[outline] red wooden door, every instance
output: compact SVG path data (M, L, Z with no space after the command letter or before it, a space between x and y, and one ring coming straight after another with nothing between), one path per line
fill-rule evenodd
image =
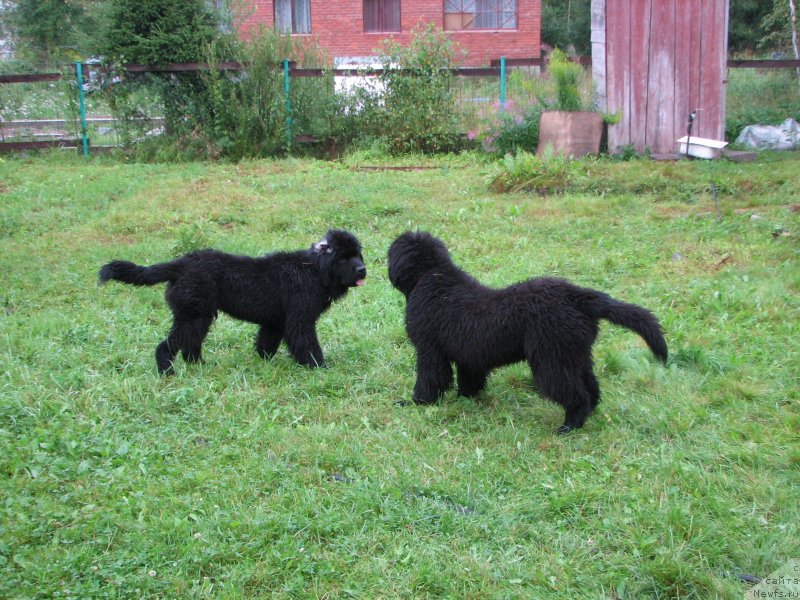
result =
M605 0L605 74L606 110L610 113L621 113L621 123L609 126L609 149L615 152L620 146L631 145L639 152L649 149L655 154L672 153L677 150L676 140L686 134L689 113L699 108L692 132L693 136L724 140L728 0Z

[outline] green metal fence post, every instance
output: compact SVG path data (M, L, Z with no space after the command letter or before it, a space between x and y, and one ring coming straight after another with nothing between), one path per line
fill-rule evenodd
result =
M76 62L77 85L78 89L82 141L83 153L84 157L88 157L89 153L86 118L85 102L83 86L83 66L81 62Z
M290 79L289 60L285 59L283 62L284 82L284 86L286 110L287 148L287 152L291 152L292 138L292 109L290 95Z
M500 58L500 107L501 111L505 111L506 97L506 69L505 58L504 56Z

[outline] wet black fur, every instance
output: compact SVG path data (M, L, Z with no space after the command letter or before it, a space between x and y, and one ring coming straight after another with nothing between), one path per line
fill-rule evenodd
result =
M156 360L159 373L173 373L173 361L179 350L187 362L200 362L202 344L213 321L220 311L242 320L260 325L256 340L256 351L261 357L270 358L276 353L282 339L297 362L310 367L324 366L323 353L316 334L316 323L320 315L366 275L359 241L349 232L331 229L324 239L307 250L275 253L261 257L237 256L210 249L191 252L175 260L146 267L126 261L113 261L100 268L100 283L115 280L134 285L152 285L167 281L166 299L173 313L173 325L167 337L156 347Z
M433 403L454 384L451 362L455 364L459 395L473 397L484 389L490 370L524 360L528 362L540 394L565 408L565 421L558 429L562 434L581 426L600 401L600 389L592 368L592 345L597 335L600 318L637 332L661 361L667 361L668 350L659 322L651 312L639 306L618 301L604 293L574 285L564 280L552 278L534 278L503 289L488 288L456 266L442 241L424 232L405 232L394 241L388 250L388 270L391 283L406 296L406 331L417 352L417 378L412 399L419 404Z

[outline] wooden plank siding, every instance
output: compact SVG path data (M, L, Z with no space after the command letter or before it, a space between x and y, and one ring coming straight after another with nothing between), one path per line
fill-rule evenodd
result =
M605 65L605 89L599 93L606 99L605 110L610 113L621 113L621 122L608 128L609 149L613 151L622 146L633 146L639 153L648 149L655 154L674 153L677 148L676 140L686 134L689 113L700 108L691 135L723 140L725 112L725 89L727 62L728 0L594 0L594 6L604 6L606 33L603 56L592 57Z
M628 57L620 57L620 60L628 60L632 74L631 85L627 92L629 98L622 110L627 109L630 128L613 148L619 145L630 145L632 140L645 140L647 128L647 118L637 118L637 115L647 115L648 106L647 101L647 95L643 93L633 93L633 90L647 90L649 78L649 45L644 28L633 26L638 23L650 23L651 17L651 4L648 0L644 2L633 2L629 16L629 32L626 39L630 39L630 45Z
M606 60L606 78L607 86L606 93L609 112L616 112L621 114L621 121L613 128L616 134L628 138L630 127L629 97L625 83L628 81L630 70L626 68L627 56L625 60ZM628 54L629 20L622 11L611 11L606 13L606 47L607 55L617 57ZM607 84L614 81L614 85Z

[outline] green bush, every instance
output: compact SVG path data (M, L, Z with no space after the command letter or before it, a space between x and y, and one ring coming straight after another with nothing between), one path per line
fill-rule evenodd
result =
M541 113L548 110L593 110L594 100L590 77L580 65L571 62L563 52L557 49L552 53L549 65L549 76L533 76L514 70L509 77L508 87L515 99L510 99L503 106L498 101L479 115L477 126L468 132L468 138L479 141L484 152L503 156L508 153L515 153L519 150L534 151L538 148L539 129ZM613 119L615 115L608 115L608 119Z
M492 177L489 188L497 192L507 192L526 191L545 195L563 192L575 178L577 169L574 162L571 158L556 154L548 150L540 157L525 151L518 151L515 155L507 154L500 165L500 172Z
M287 58L302 67L319 67L325 62L315 47L270 29L264 29L246 42L234 44L224 38L204 46L202 60L210 65L209 70L163 77L159 74L124 75L123 84L108 86L105 90L109 104L118 121L122 144L128 145L143 138L143 116L153 113L143 100L156 97L164 115L174 115L167 123L165 135L136 145L136 153L141 158L173 161L196 158L222 158L234 160L250 157L276 156L287 152L291 146L287 124L287 111L282 62ZM290 91L292 135L299 133L312 134L327 140L340 126L331 75L320 78L292 78ZM231 60L247 65L247 70L233 71L220 68L220 63Z
M413 30L410 43L406 46L388 42L381 58L383 72L381 76L382 90L368 98L363 110L355 112L366 136L385 139L391 152L447 152L463 148L464 138L454 106L453 74L448 70L457 67L460 53L446 34L431 25Z
M275 155L287 151L292 143L288 138L286 103L283 72L280 66L284 59L295 60L302 54L295 41L288 35L265 29L246 44L239 46L234 58L249 65L245 72L223 71L213 66L204 76L207 92L207 106L209 126L206 135L223 156L234 159ZM292 105L296 128L302 131L304 123L315 111L304 89L311 83L319 85L321 81L296 78L292 82ZM225 59L224 55L209 55L212 66Z
M415 31L409 46L387 45L382 59L383 71L373 89L358 89L348 95L335 95L333 77L292 77L290 86L291 114L287 113L283 74L280 65L285 58L302 67L321 68L326 62L315 46L272 30L263 30L249 42L233 44L226 37L206 44L201 60L212 65L209 70L184 77L151 75L126 77L124 85L111 87L110 102L115 115L124 122L125 142L142 137L134 125L142 114L132 97L137 87L146 87L161 99L167 119L165 140L173 146L169 150L157 149L155 141L141 145L142 156L174 160L178 156L238 159L282 154L293 148L290 138L299 134L310 135L325 148L342 148L353 143L383 146L389 153L420 152L432 153L461 150L465 142L458 115L454 109L453 74L448 70L456 66L457 52L445 34L430 26ZM222 61L232 59L248 64L247 70L239 72L226 71L216 67ZM291 133L287 128L287 116L291 117Z
M112 0L109 5L109 17L103 41L98 49L107 62L115 64L136 63L148 65L163 65L172 63L201 62L205 59L209 47L232 47L234 43L230 36L221 32L217 15L204 0L188 0L184 2L173 2L169 0ZM166 132L179 136L195 129L198 121L204 126L205 85L200 74L195 72L180 72L137 75L131 74L126 75L127 89L117 87L114 91L117 97L112 100L117 116L131 128L131 116L136 112L129 102L131 90L145 88L158 97L163 110Z
M484 115L478 128L468 132L468 138L478 140L485 152L502 156L508 153L515 153L520 150L527 151L535 151L538 144L540 117L544 106L537 102L525 106L521 106L512 100L508 100L503 106L498 102L492 105L488 114Z
M292 77L290 81L289 108L286 103L285 82L282 64L287 59L302 68L323 68L326 59L315 45L271 29L263 29L247 43L238 46L235 50L234 59L249 66L245 72L226 72L212 67L206 78L211 128L209 135L224 157L234 159L280 155L293 149L296 135L310 136L324 145L345 143L350 137L342 101L335 96L333 76L329 72L320 77ZM213 65L224 59L224 55L209 57Z

